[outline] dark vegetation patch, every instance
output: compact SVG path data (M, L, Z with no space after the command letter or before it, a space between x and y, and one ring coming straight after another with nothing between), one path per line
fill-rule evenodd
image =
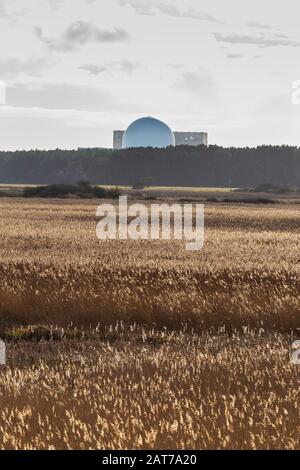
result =
M256 197L242 197L244 198L238 197L229 198L227 197L211 197L206 199L206 202L219 203L226 203L231 204L229 203L254 204L274 204L276 201L272 199L268 198Z
M257 188L261 190L259 186L269 183L275 187L286 188L300 188L300 148L288 146L262 146L254 148L225 148L213 145L207 146L187 146L169 147L165 149L153 148L138 148L117 150L107 149L54 150L44 151L36 150L12 152L0 152L0 183L7 184L38 184L69 183L73 184L80 180L85 180L98 185L141 187L154 186L182 187L243 188Z
M300 193L300 189L288 186L276 185L275 185L268 183L264 183L266 184L261 184L253 188L245 188L235 189L234 191L238 192L259 193L281 194L295 194Z
M7 328L0 328L1 332L1 336L7 343L32 342L34 343L45 342L84 341L98 341L113 344L121 342L129 342L137 345L146 344L154 347L163 344L173 338L172 332L164 329L144 327L140 325L126 325L117 322L115 325L103 325L89 328L77 327L71 324L65 328L53 325L32 325Z
M55 184L44 186L29 187L25 187L24 190L23 195L28 198L38 197L39 198L82 198L86 199L93 198L102 198L115 199L119 197L120 193L119 188L108 189L96 186L91 185L87 182L81 182L74 184Z

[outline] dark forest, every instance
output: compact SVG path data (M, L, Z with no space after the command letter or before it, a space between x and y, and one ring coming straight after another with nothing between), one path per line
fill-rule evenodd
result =
M266 183L300 188L300 148L287 146L263 146L255 148L224 148L216 146L204 147L179 146L164 149L140 148L121 150L102 149L96 150L68 150L0 152L0 183L36 184L71 183L84 180L94 184L119 185L134 185L141 181L147 181L148 185L163 186L252 187Z

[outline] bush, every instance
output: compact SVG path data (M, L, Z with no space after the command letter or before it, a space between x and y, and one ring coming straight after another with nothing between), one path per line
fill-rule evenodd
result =
M225 198L221 197L219 198L215 197L211 197L206 199L206 202L217 203L232 203L253 204L273 204L276 202L272 199L266 198L253 197L235 198Z
M235 190L235 191L240 192L265 193L280 194L287 194L292 193L296 191L294 188L287 186L274 185L269 183L264 183L266 184L261 184L253 188L240 188Z
M135 183L132 187L132 189L143 189L146 187L150 187L154 185L154 181L152 177L143 177Z
M106 198L115 199L119 197L120 193L119 189L117 187L112 189L107 189L100 187L95 186L91 186L88 182L80 182L76 184L55 184L46 186L26 187L23 193L24 197L54 198L61 198L74 197L74 196L82 198Z

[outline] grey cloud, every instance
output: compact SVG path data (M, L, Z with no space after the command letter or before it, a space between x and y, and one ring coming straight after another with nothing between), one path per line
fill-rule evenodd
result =
M227 57L233 59L238 59L243 57L243 55L238 53L229 53L228 52Z
M247 35L235 34L231 34L227 35L218 33L214 33L215 37L218 42L222 42L232 44L237 44L256 45L263 48L270 47L281 46L285 46L298 47L300 46L300 42L289 40L284 40L271 38L267 38L263 36L256 37Z
M124 6L128 4L132 6L137 13L144 15L149 15L154 16L155 14L155 7L153 3L149 2L145 2L141 0L119 0L119 5Z
M130 74L139 67L139 64L125 60L123 61L118 61L109 63L102 65L91 64L80 66L79 69L85 70L89 72L91 75L98 75L105 72L123 72L129 74Z
M169 14L170 16L195 19L199 20L219 23L220 21L215 18L211 15L205 13L201 13L197 11L193 8L191 7L181 12L176 8L174 6L173 8L167 5L162 4L158 6L158 7L161 12Z
M245 55L238 53L227 53L226 56L231 59L241 59L245 57ZM253 58L255 59L259 59L265 57L262 55L254 55Z
M128 4L132 6L137 13L144 15L154 16L159 12L166 14L173 17L180 18L188 18L201 20L203 21L220 22L210 14L201 13L192 7L188 7L187 9L181 10L175 5L163 2L152 1L134 0L119 0L119 5L124 6Z
M9 79L14 78L22 74L30 75L35 76L41 75L45 69L47 69L50 65L49 59L42 58L24 59L10 58L5 59L0 59L0 77L4 79Z
M279 38L288 39L288 36L282 33L276 33L275 36Z
M63 33L59 38L53 39L45 37L41 28L39 27L35 27L35 32L40 41L42 42L50 48L61 51L72 51L85 44L93 42L111 43L127 41L130 37L128 32L121 28L116 28L112 31L100 29L90 22L78 21L71 24Z
M114 99L107 91L99 88L82 86L70 85L59 83L50 83L46 84L32 83L17 83L12 86L7 88L7 101L10 106L29 108L40 108L62 110L66 110L70 109L74 110L95 111L111 110L114 106Z
M79 67L78 68L82 70L88 71L91 75L95 75L96 76L107 71L108 69L106 65L98 66L100 65L91 64L87 64L89 65L83 65Z
M32 10L25 8L12 11L8 11L7 8L8 3L5 1L0 1L0 19L6 19L13 23L14 23Z
M178 94L178 98L179 102L183 98L185 105L191 108L197 108L197 107L203 111L214 112L220 107L220 96L214 81L209 73L204 70L199 71L184 72L174 84L174 88ZM179 92L182 92L182 98L179 97Z
M180 79L175 83L176 90L183 91L193 94L197 94L199 98L203 99L206 101L210 100L214 100L216 96L216 91L213 79L209 74L204 71L202 72L186 72L182 73Z
M251 21L247 23L246 26L255 28L264 29L273 29L272 26L254 21Z
M45 1L49 4L52 9L55 10L59 9L65 2L65 0L44 0Z
M200 91L204 89L202 88L207 88L212 86L212 80L210 76L206 73L188 72L184 72L181 77L180 81L178 83L179 88L182 88L189 91Z
M175 63L170 63L169 66L170 67L174 69L181 69L185 66L183 64Z
M4 17L6 16L6 12L4 6L4 2L0 2L0 18Z
M164 3L159 3L155 5L155 6L157 10L168 15L176 17L180 17L181 15L179 9L174 5L172 5Z

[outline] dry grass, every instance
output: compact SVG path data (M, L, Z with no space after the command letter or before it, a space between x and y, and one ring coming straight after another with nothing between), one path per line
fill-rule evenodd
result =
M289 361L291 342L298 336L300 305L300 249L299 209L297 205L280 205L260 207L209 205L206 210L206 243L201 252L186 252L183 243L162 241L98 241L95 234L97 201L46 201L14 199L1 199L0 254L0 334L8 343L8 366L0 371L0 448L28 449L47 448L159 448L163 449L184 448L218 449L223 448L275 448L300 449L299 418L299 375Z
M2 324L15 322L21 324L42 323L68 324L72 321L86 324L113 323L118 320L179 327L186 323L196 328L225 324L227 328L248 325L254 327L262 324L265 328L285 331L299 327L300 295L299 273L300 269L300 251L299 208L295 206L284 206L251 208L243 206L208 206L206 213L206 238L204 250L197 252L187 252L182 241L98 241L95 234L96 223L95 210L97 202L55 202L25 201L17 200L1 200L0 253L0 274L2 281L0 288L0 312Z
M229 336L221 332L215 334L189 335L185 332L161 332L133 327L127 330L121 324L117 328L100 333L88 331L84 341L79 339L64 338L65 332L56 341L20 342L9 344L10 366L0 377L0 448L9 449L178 449L300 449L299 417L300 390L295 368L289 364L289 338L276 334L255 334L251 331Z

